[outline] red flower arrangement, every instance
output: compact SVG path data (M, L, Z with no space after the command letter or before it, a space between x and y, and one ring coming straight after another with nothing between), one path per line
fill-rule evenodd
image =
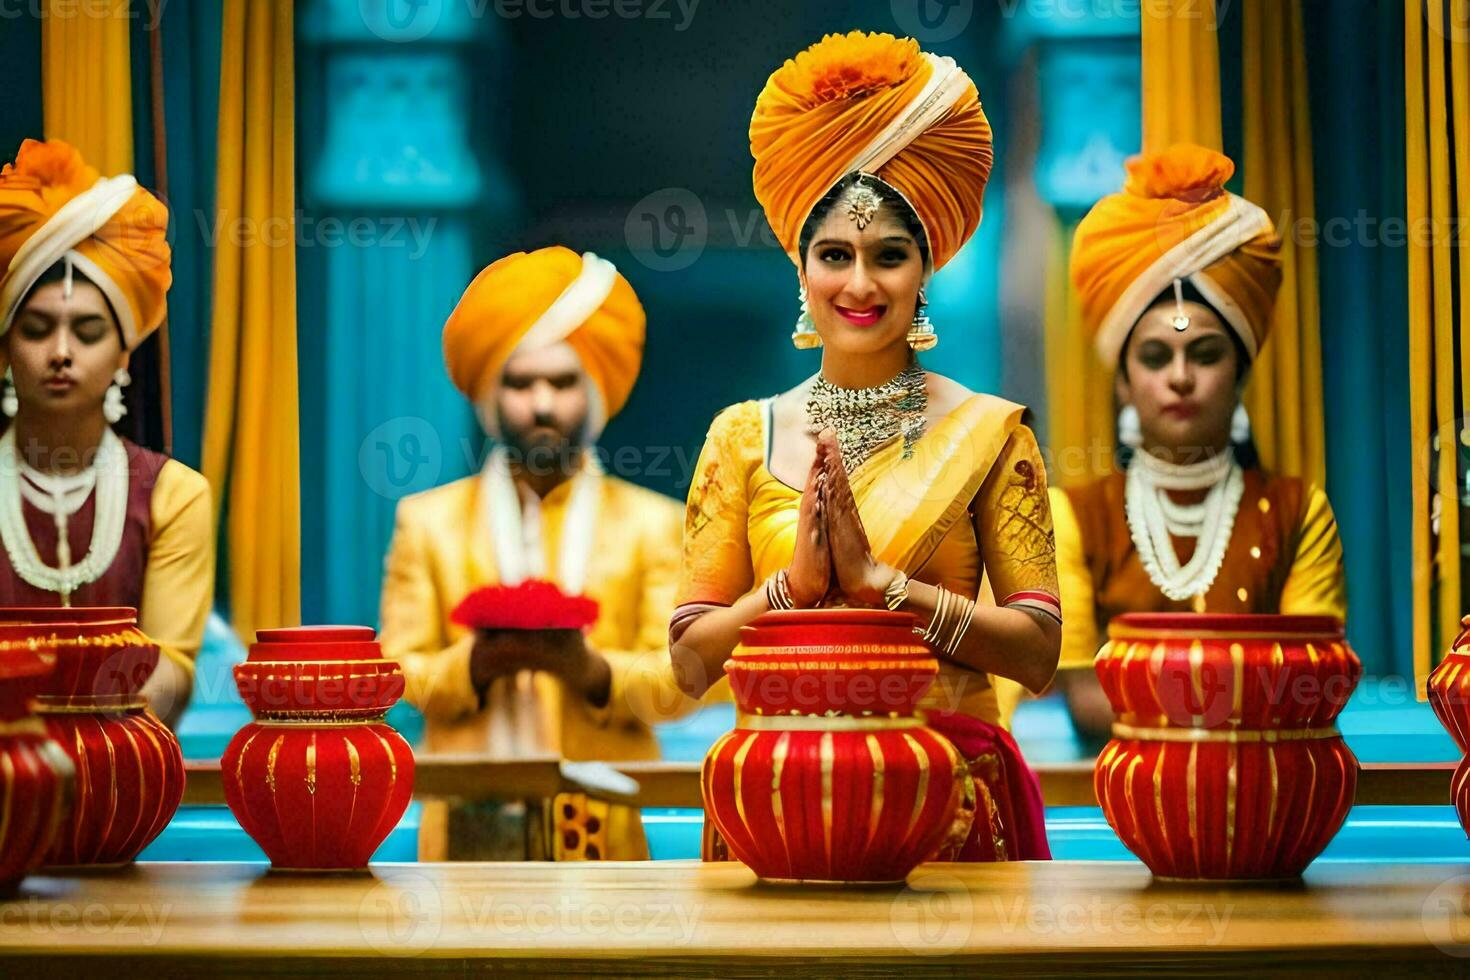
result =
M553 582L529 578L517 585L501 585L482 587L465 596L450 615L454 623L477 630L511 629L525 630L583 629L595 623L598 613L597 601L582 595L567 595Z

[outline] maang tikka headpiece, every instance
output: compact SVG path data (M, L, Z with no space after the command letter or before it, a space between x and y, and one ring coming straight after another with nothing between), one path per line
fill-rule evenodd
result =
M1173 287L1175 302L1175 314L1171 321L1172 325L1177 332L1183 332L1189 327L1191 320L1183 306L1184 298L1182 281L1176 277L1173 282Z
M875 190L859 180L851 185L844 195L843 200L847 207L846 214L849 220L855 223L859 231L863 230L873 221L882 205L882 198Z

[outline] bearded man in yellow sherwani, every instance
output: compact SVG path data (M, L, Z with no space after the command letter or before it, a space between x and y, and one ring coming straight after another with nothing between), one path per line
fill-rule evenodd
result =
M604 424L624 406L640 369L646 314L629 284L607 260L556 246L504 257L477 275L446 324L443 339L447 368L495 444L481 473L401 500L386 570L381 616L383 649L406 671L408 699L425 713L428 752L476 753L499 759L559 757L575 760L645 760L659 757L650 723L682 714L696 703L679 692L668 664L666 626L675 603L684 510L676 501L602 473L593 450ZM564 631L478 633L451 622L451 610L476 587L547 578L569 593L585 593L598 602L600 616L590 632L566 641ZM637 811L578 798L557 800L552 823L543 826L557 858L646 859L647 848ZM484 805L426 811L421 855L460 859L513 856L526 838L515 807Z

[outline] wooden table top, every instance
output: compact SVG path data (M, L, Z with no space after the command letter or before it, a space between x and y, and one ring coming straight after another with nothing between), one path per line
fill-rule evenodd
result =
M0 902L0 975L164 975L202 971L218 976L300 972L348 974L389 968L402 974L462 973L478 963L522 972L583 975L782 976L972 975L978 967L1024 973L1113 971L1146 968L1176 971L1312 968L1367 975L1413 963L1416 973L1470 972L1470 864L1329 864L1310 869L1304 881L1284 886L1197 886L1155 882L1141 865L1114 861L925 865L911 875L906 887L849 888L760 884L742 865L689 862L601 863L384 864L370 874L333 876L266 872L260 865L152 863L112 872L27 879L17 894Z
M601 793L571 777L564 762L555 758L495 762L477 755L420 754L415 761L415 796L422 799L498 800L545 799L562 792L594 790L595 795L644 807L703 807L699 762L617 762L607 764L639 784L632 797ZM1367 763L1360 766L1355 805L1446 805L1452 798L1450 785L1456 762ZM1033 766L1039 777L1046 806L1096 806L1092 760L1067 763L1044 763ZM185 803L222 805L225 801L218 760L191 760L186 763Z

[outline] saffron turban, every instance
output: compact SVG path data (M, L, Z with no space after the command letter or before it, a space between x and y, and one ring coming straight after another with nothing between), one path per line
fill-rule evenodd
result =
M814 206L843 176L859 171L875 175L900 192L917 213L928 239L933 270L942 267L973 234L981 219L983 193L993 162L992 132L972 80L949 58L922 52L914 39L858 32L829 36L789 60L770 76L757 100L750 126L754 191L782 247L799 267L799 234Z
M528 253L519 252L503 257L477 274L446 323L442 337L447 368L455 386L476 404L483 404L498 387L505 364L518 349L540 349L565 342L575 350L595 390L590 421L596 432L624 406L639 372L645 335L646 315L631 286L611 263L589 252L581 255L559 245Z
M166 314L166 296L171 283L171 250L166 238L168 209L129 175L106 178L85 163L77 150L64 141L23 141L15 161L0 168L0 335L8 331L22 303L37 281L60 261L67 260L105 294L118 321L125 347L131 351L161 324Z
M1116 367L1128 336L1140 317L1177 279L1190 283L1221 316L1254 361L1268 334L1276 295L1281 281L1280 241L1266 212L1223 188L1235 170L1232 160L1218 152L1189 144L1177 144L1161 152L1134 157L1127 162L1128 178L1122 191L1100 200L1077 226L1071 258L1071 277L1078 294L1082 320L1105 364Z

